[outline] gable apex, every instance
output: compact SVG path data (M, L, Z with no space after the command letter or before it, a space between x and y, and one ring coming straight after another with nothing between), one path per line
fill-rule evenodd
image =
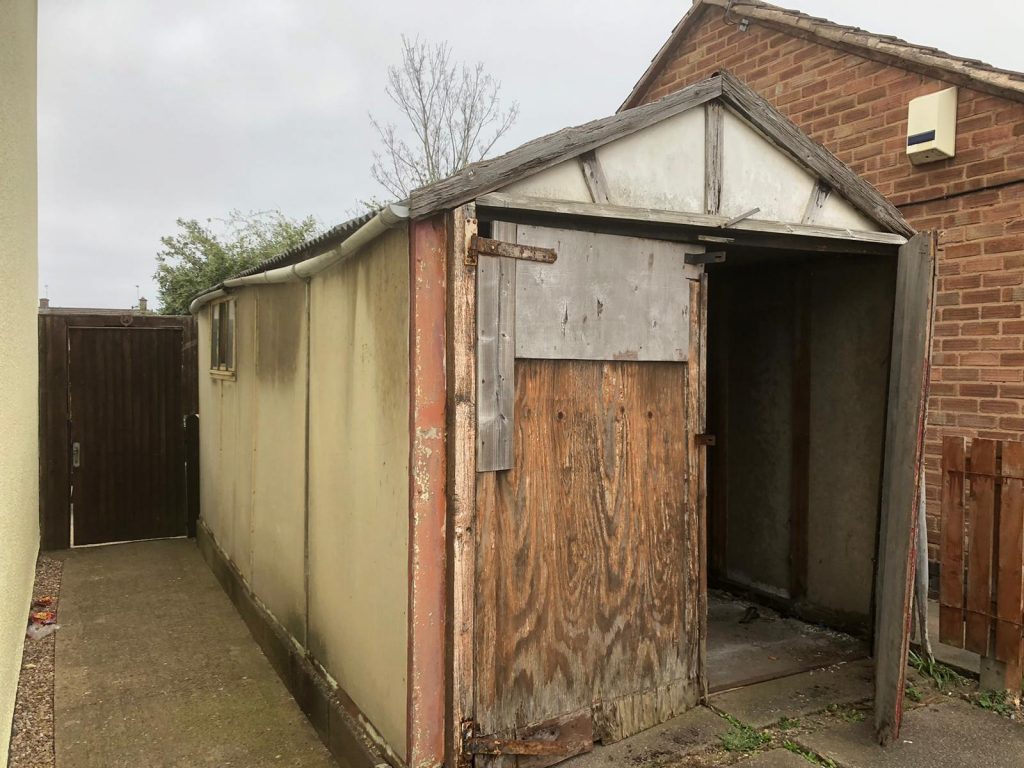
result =
M761 153L766 162L772 153L783 155L815 184L835 193L884 230L905 237L914 232L896 208L870 185L820 145L812 140L767 102L728 72L720 72L705 80L682 89L657 101L579 126L565 129L537 139L494 159L472 164L456 175L414 191L410 197L410 213L415 218L467 203L482 195L519 185L531 179L536 190L555 182L555 176L570 185L578 199L585 187L583 178L576 169L555 168L563 163L606 147L605 155L615 154L610 146L642 132L652 136L658 133L654 128L703 105L717 103L752 129L766 145ZM698 145L703 156L706 140L701 116L701 132L683 140ZM657 156L648 154L639 164L650 168L657 165ZM640 207L658 208L654 203L638 199L633 203ZM675 151L670 140L661 143L664 152ZM693 210L693 201L689 195L689 209Z

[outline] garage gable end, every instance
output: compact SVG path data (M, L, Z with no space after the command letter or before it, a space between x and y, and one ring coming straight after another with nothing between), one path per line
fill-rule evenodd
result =
M511 197L716 216L724 223L745 218L794 225L812 225L836 231L891 233L906 236L913 232L898 211L878 192L729 73L722 72L653 103L537 139L495 159L474 164L453 177L415 191L409 203L414 217L463 204L495 191Z

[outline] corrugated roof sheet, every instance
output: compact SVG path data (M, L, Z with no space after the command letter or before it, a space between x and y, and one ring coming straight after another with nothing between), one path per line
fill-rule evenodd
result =
M231 275L227 279L240 278L299 263L343 242L379 213L381 209L375 209L341 223L300 244L267 259L252 267ZM210 293L223 289L225 285L221 282L202 291L192 297L191 301Z
M306 241L241 272L232 275L227 279L232 279L249 276L273 269L298 263L317 254L325 248L332 247L340 243L368 222L378 213L380 209L376 209L348 220L329 229Z

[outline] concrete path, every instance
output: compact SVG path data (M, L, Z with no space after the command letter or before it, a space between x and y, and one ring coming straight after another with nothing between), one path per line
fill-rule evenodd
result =
M608 746L595 744L593 751L560 763L563 768L618 768L622 766L661 766L665 759L670 757L673 761L705 751L711 745L718 744L719 737L731 728L729 722L708 708L699 706L665 723Z
M797 742L834 761L843 768L962 768L969 766L983 768L1020 768L1024 763L1024 729L1021 725L962 701L948 698L905 712L899 742L883 749L873 742L870 722L842 723L798 738Z
M66 555L60 598L60 624L56 646L55 721L57 768L146 768L301 766L311 768L328 768L336 764L268 663L191 540L168 540L74 550Z
M925 701L919 705L907 700L900 742L883 749L875 742L870 708L866 704L872 695L870 662L854 662L815 672L797 675L710 696L711 709L699 706L666 723L609 746L595 745L594 751L562 763L567 768L704 768L729 765L738 768L797 768L827 764L842 768L1021 768L1024 764L1024 726L934 689L927 681L911 673L915 686L925 693ZM722 736L733 727L729 719L766 735L766 741L751 754L725 752ZM783 729L776 725L783 716L792 723Z
M780 721L783 717L796 718L826 709L829 705L843 705L870 700L873 695L873 664L869 661L857 661L756 684L710 696L710 703L717 709L754 728L764 728Z

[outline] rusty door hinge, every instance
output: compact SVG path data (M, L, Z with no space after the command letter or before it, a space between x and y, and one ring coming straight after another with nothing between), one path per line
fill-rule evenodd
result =
M557 759L542 762L546 765L592 750L594 740L591 714L588 709L577 713L572 713L516 730L513 738L491 735L480 735L478 724L471 719L462 722L462 765L469 765L472 757L477 755L486 756L513 755Z
M716 446L716 437L714 434L702 433L695 435L696 444L702 446Z
M506 242L473 235L466 253L465 262L466 266L477 266L479 256L489 256L518 259L550 264L556 262L557 254L554 249Z
M581 745L570 742L507 739L483 736L475 736L465 740L465 752L471 755L509 755L566 757L577 754L581 751Z

